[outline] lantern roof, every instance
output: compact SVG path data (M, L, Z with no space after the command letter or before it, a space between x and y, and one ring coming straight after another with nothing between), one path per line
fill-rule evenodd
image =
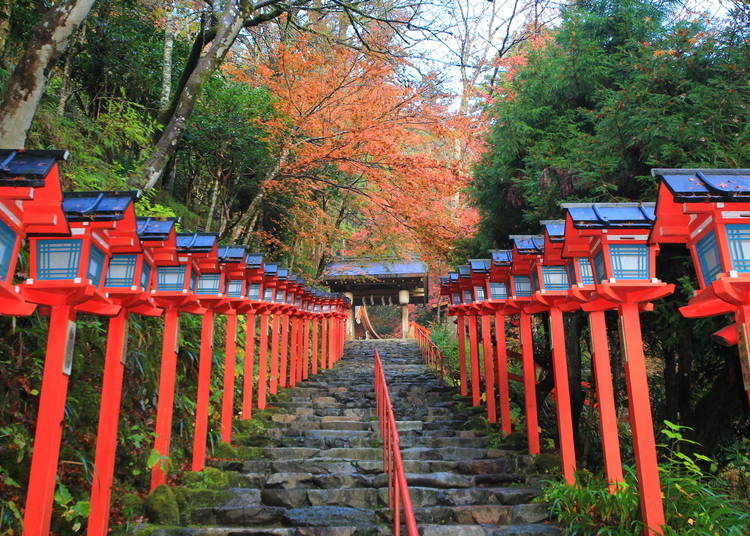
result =
M330 280L338 278L363 278L368 277L391 278L423 277L428 273L427 265L421 261L390 258L379 259L359 258L349 258L326 265L324 272L324 279Z
M466 278L470 278L471 276L471 266L467 264L465 265L460 265L457 267L458 271L459 278L461 279Z
M450 279L449 276L439 276L440 284L443 285L447 285L450 283Z
M169 239L170 234L179 218L174 218L158 219L150 217L137 217L137 234L141 240L156 241L163 241Z
M227 263L241 263L245 257L245 246L229 245L227 246L219 246L218 251L218 257L220 262Z
M177 234L177 251L187 251L193 253L205 253L210 252L215 247L218 240L218 233L197 232L195 233L181 233Z
M655 203L651 202L645 203L634 203L561 203L562 208L566 209L574 226L580 229L651 228L655 220Z
M66 218L70 222L109 221L115 221L123 219L127 210L137 197L137 192L129 191L127 192L64 192L62 205Z
M264 264L264 270L265 276L269 276L267 277L273 276L275 277L277 273L278 269L278 265L274 263L268 263Z
M510 237L514 244L514 249L518 251L519 254L541 254L544 250L544 236L538 235L511 235Z
M552 241L564 241L565 223L564 219L559 220L541 220L540 223L545 229L545 236L549 238Z
M245 261L248 269L258 269L262 268L265 254L263 253L247 253Z
M651 170L654 177L661 178L666 185L673 194L676 202L750 202L750 169L680 169L656 168Z
M485 274L489 273L490 268L491 264L491 259L470 259L469 263L472 274Z
M289 279L289 269L285 267L279 267L277 271L277 276L279 280L285 281Z
M495 266L509 266L512 262L512 250L490 250L492 265Z
M450 281L453 282L458 282L459 278L460 277L458 272L456 271L450 271L448 275Z
M21 151L5 149L0 149L0 186L25 187L37 187L44 186L46 177L57 162L67 160L69 156L68 151L58 150L27 150Z

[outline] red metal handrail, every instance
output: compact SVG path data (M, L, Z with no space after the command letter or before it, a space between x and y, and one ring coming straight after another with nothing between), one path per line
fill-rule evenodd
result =
M441 377L446 378L445 356L441 350L431 339L430 331L425 327L415 322L410 322L413 336L416 340L421 351L424 359L428 366L432 367L435 371L440 373Z
M393 535L400 536L402 510L408 536L418 536L419 534L400 449L399 434L392 405L391 399L382 364L378 351L376 349L374 359L374 382L376 398L377 411L380 427L380 433L383 444L383 468L388 477L389 502L393 515Z

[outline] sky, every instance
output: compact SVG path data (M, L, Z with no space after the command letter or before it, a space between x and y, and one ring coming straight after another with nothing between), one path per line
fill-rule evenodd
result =
M513 0L436 0L425 10L423 26L439 29L431 34L418 31L412 32L415 44L408 49L413 58L417 76L430 72L438 73L446 90L459 95L462 89L459 51L462 42L470 39L472 55L469 70L476 64L475 60L483 58L489 60L495 56L509 26L512 34L533 18L534 13L529 9L513 16L513 6L524 3ZM718 18L726 14L727 8L722 0L682 0L682 12L686 16L693 14L706 13L712 18ZM555 26L559 12L555 6L560 4L552 0L547 8L538 13L539 19L548 26Z

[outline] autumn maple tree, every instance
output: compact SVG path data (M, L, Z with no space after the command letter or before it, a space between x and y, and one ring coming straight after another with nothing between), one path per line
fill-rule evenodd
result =
M236 239L253 230L251 224L264 199L284 191L294 191L298 202L289 212L301 236L327 243L345 227L349 229L345 249L351 253L367 252L388 253L398 248L416 254L442 256L450 249L453 239L471 226L472 221L451 206L451 199L466 183L467 178L460 165L450 158L455 138L465 135L464 123L445 108L442 96L428 80L417 83L402 77L400 62L391 57L341 46L324 46L306 37L278 44L265 62L251 68L238 58L227 67L227 72L236 79L267 88L275 98L276 115L265 123L270 145L275 150L275 163L264 177L261 188L235 225L233 234ZM340 201L336 209L319 202L320 194L338 189Z

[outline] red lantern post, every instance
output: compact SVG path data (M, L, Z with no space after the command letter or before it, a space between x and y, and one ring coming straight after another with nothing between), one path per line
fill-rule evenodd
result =
M747 328L750 317L750 233L750 169L653 169L652 173L660 182L656 211L657 218L650 238L652 243L680 243L688 245L697 274L700 289L687 305L679 309L686 318L706 317L734 312L736 322L714 334L714 339L721 344L728 346L738 345L744 387L750 404L750 333Z
M294 278L287 268L279 268L278 273L279 282L276 289L276 301L281 304L280 311L280 331L279 335L280 339L280 349L278 365L277 382L277 387L285 387L292 384L290 378L290 371L293 370L290 352L290 335L292 307L290 303L294 296ZM272 386L271 392L275 394Z
M277 309L275 299L278 265L270 263L265 263L262 291L262 301L257 308L258 312L261 316L260 323L258 391L258 409L265 409L267 404L268 384L268 340L269 318ZM277 343L278 348L278 338Z
M494 312L492 308L488 306L486 292L491 262L491 259L470 259L469 263L471 274L471 284L473 288L473 294L474 302L469 306L481 320L482 349L484 365L484 375L485 397L488 423L497 423L496 396L495 392L496 380L495 375L496 369L492 339L491 323Z
M264 271L263 262L263 254L251 253L246 256L246 309L246 340L243 382L242 419L248 419L252 417L253 397L253 386L255 379L255 362L256 316L261 302L262 292L262 284Z
M564 220L545 220L541 222L545 229L543 251L543 255L535 257L532 266L532 284L534 288L534 300L544 306L549 314L556 414L563 475L570 485L575 482L576 460L565 335L564 313L580 309L580 302L569 296L570 283L568 277L567 260L562 257L564 238Z
M512 261L510 272L510 289L511 295L507 302L508 307L516 310L519 315L519 324L522 360L525 407L527 427L528 450L530 454L540 454L540 448L536 386L537 381L536 364L534 358L532 321L534 314L544 311L544 306L533 300L532 267L535 257L542 254L544 245L543 237L535 236L512 236L513 248L511 253Z
M447 316L456 316L459 365L459 384L461 396L468 396L469 390L467 374L466 347L466 325L464 308L462 306L462 299L458 272L452 270L448 275L442 292L449 297L450 305L447 312Z
M62 427L69 375L72 367L77 311L113 317L120 312L121 306L110 301L103 290L104 275L113 244L123 245L125 241L138 242L132 219L124 217L136 197L132 192L100 192L90 193L74 192L65 194L62 207L70 227L70 237L34 237L30 239L30 277L23 286L24 297L28 300L51 308L50 326L32 459L24 520L24 534L47 535L49 531L62 433Z
M589 258L593 260L596 294L602 298L618 304L628 398L640 497L641 514L645 527L645 534L662 534L665 521L656 452L656 448L639 314L640 305L669 294L674 291L674 285L668 285L655 278L656 245L648 245L648 237L655 218L653 203L619 203L615 204L562 204L567 209L566 230L569 224L591 238Z
M21 294L21 287L13 283L22 242L27 234L51 235L68 234L69 230L62 208L62 195L60 187L59 162L67 159L68 155L67 151L26 151L0 150L0 310L4 315L23 316L30 315L36 308L36 304L26 301Z
M198 280L198 259L202 254L216 255L216 235L208 234L187 235L176 236L176 246L174 252L163 251L155 257L156 269L156 286L151 292L155 303L165 310L165 314L156 420L154 449L161 458L152 468L150 486L152 490L166 482L171 439L178 352L179 346L179 313L203 314L208 313L198 302L195 296L195 290Z
M472 281L471 280L471 269L469 265L462 265L458 267L458 279L457 286L461 296L461 305L455 308L459 310L468 321L466 322L468 330L469 344L469 353L470 371L467 369L467 375L470 375L470 379L472 402L473 406L479 406L481 398L480 373L478 339L478 325L477 318L479 309L473 306L474 298Z
M496 347L496 375L499 394L499 404L501 428L505 435L512 433L512 426L510 410L510 390L506 338L506 315L515 314L514 310L507 305L508 295L508 283L509 273L512 261L512 252L508 250L492 250L491 257L490 274L488 284L488 291L489 301L485 304L494 312Z
M119 422L128 333L129 313L135 313L147 316L159 316L163 311L154 305L149 293L151 287L155 253L171 240L170 248L174 252L174 220L136 219L132 204L124 214L117 237L110 241L112 254L109 261L104 284L110 300L123 306L118 315L110 318L106 349L90 504L91 508L87 531L90 536L104 536L108 533L112 485L114 475Z
M618 425L611 368L605 315L605 311L617 310L617 304L602 298L596 294L595 279L589 255L591 248L591 237L577 229L570 220L566 220L562 256L568 259L568 272L571 285L569 292L570 297L581 302L581 308L588 314L591 354L594 373L599 414L599 426L606 477L609 483L609 489L613 493L619 489L618 484L623 481L623 474L618 432ZM650 304L641 304L642 309L648 309Z

